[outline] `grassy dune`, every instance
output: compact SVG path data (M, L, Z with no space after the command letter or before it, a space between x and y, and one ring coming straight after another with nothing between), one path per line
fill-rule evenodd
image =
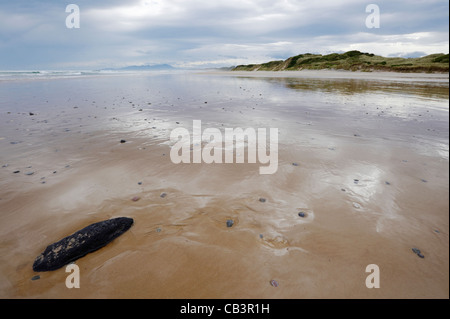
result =
M382 57L369 53L365 53L355 50L340 54L336 53L325 55L306 53L291 57L286 60L273 61L261 64L240 65L233 68L233 71L274 71L301 70L306 69L313 70L328 69L358 71L367 71L365 72L378 71L410 72L449 73L449 54L438 53L419 58Z

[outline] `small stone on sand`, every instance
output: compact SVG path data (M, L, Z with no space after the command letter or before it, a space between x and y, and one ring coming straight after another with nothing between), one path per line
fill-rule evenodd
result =
M424 258L424 256L419 249L415 248L411 248L413 249L411 250L421 258Z
M354 208L359 209L361 208L361 205L358 203L354 202L353 205Z
M271 280L270 283L273 287L278 287L279 285L277 281L275 280Z
M135 202L141 199L139 198L141 197L136 196L132 198L132 201L136 201Z
M259 198L259 201L263 203L267 201L266 200L265 198Z
M232 227L234 225L234 221L232 220L227 220L226 223L227 227Z

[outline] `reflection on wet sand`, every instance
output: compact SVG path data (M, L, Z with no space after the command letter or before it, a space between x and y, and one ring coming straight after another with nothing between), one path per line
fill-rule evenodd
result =
M396 82L376 81L356 79L313 79L291 78L265 78L265 80L274 83L279 83L291 89L303 91L313 91L348 95L369 93L372 94L387 94L391 93L395 94L411 95L420 97L442 99L448 98L449 94L448 83L442 82L421 82L413 83L400 81Z

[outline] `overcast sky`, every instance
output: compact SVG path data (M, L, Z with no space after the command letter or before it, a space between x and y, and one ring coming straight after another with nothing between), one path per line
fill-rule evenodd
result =
M283 59L302 53L326 53L356 50L387 56L401 56L414 57L434 53L449 53L449 0L443 0L252 0L17 0L0 0L0 70L58 69L93 69L134 65L167 63L179 67L215 67L264 62ZM80 28L66 28L66 6L72 3L78 5L80 10ZM380 10L380 28L366 28L366 5L377 4Z

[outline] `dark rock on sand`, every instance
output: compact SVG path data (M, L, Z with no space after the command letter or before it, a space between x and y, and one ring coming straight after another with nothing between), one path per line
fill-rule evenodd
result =
M415 248L411 248L413 249L411 250L421 258L424 258L424 256L419 249Z
M120 143L126 143L126 140L122 140L124 139L120 140Z
M266 200L265 198L259 198L259 201L263 203L267 201Z
M227 227L232 227L234 225L234 221L232 220L227 220L226 223Z
M306 215L304 212L299 212L298 215L303 218L307 216Z
M50 271L58 269L82 257L103 247L128 230L134 222L132 218L120 217L95 223L90 225L59 241L48 246L43 253L38 256L34 262L33 266L33 270L37 272Z

